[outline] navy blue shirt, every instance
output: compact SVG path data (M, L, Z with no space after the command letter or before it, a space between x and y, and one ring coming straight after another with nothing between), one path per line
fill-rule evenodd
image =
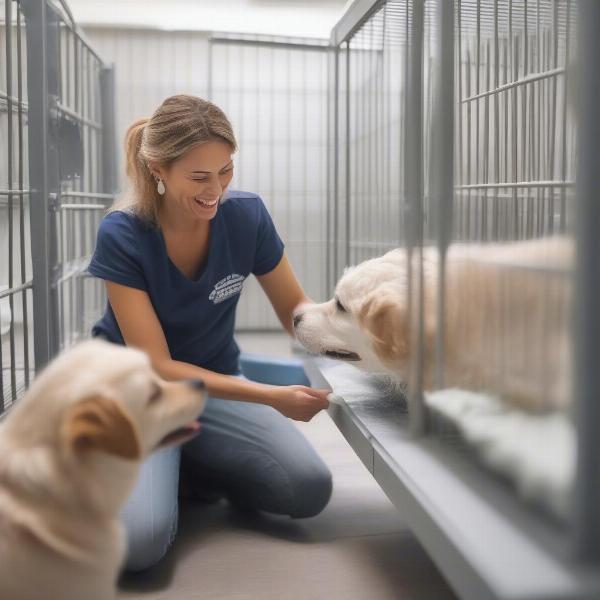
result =
M147 292L163 329L172 359L187 362L219 373L239 374L239 348L234 338L235 311L245 278L251 273L262 276L277 266L283 255L284 245L261 198L257 194L228 190L224 195L215 216L210 222L209 251L204 267L195 280L191 280L180 271L169 258L161 229L128 212L116 211L108 214L102 221L98 230L96 247L88 268L89 273L97 277ZM92 336L103 335L115 343L125 344L112 309L108 301L104 315L93 327Z

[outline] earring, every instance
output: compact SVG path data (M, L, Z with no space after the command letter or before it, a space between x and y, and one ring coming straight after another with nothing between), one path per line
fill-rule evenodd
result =
M159 178L157 186L157 191L160 196L164 195L166 191L166 189L163 181Z

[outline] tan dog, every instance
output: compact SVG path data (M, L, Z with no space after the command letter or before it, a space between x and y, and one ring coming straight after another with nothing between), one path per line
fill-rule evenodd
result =
M566 407L570 397L570 355L569 338L571 288L569 274L573 263L574 247L568 238L556 237L514 243L479 245L454 245L449 248L445 264L446 276L444 315L444 387L458 387L495 393L520 406L533 410ZM334 298L322 304L306 304L296 310L294 322L298 340L310 351L350 362L367 371L389 375L401 382L407 382L414 362L416 343L415 328L410 326L407 251L399 249L346 270L337 285ZM435 346L438 329L438 304L439 259L437 248L423 248L423 295L424 327L423 381L426 391L434 388ZM413 252L413 311L418 310L418 254Z
M195 420L203 410L206 398L203 382L167 383L157 378L146 355L140 351L99 341L87 341L59 356L36 378L27 394L0 424L0 599L5 600L38 600L45 597L67 600L107 600L114 597L116 580L125 553L125 538L118 516L136 480L140 462L155 449L181 442L192 437L199 427Z

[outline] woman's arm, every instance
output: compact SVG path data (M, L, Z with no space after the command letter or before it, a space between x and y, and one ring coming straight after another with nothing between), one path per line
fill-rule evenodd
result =
M290 264L286 254L284 253L281 260L275 268L265 275L257 276L259 282L270 301L281 323L291 336L295 337L293 325L293 311L298 305L306 302L311 303L314 301L307 297L296 277Z
M170 355L169 349L161 326L148 295L145 291L121 285L107 280L106 284L109 301L116 317L120 330L127 345L144 350L150 358L153 368L165 380L202 379L205 383L209 394L216 397L262 403L272 406L290 418L307 421L320 410L328 406L327 395L330 390L318 390L303 386L277 386L258 383L214 372L185 362L173 360Z
M148 295L145 291L106 281L108 297L126 345L143 349L150 357L153 367L160 376L167 380L180 380L198 378L203 379L210 395L234 399L243 399L249 401L264 402L269 400L276 386L265 385L243 380L239 378L218 373L184 362L172 360L164 333Z

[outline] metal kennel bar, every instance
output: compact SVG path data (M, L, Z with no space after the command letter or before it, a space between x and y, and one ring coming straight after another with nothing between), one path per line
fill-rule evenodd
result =
M406 41L407 67L405 94L407 98L405 140L405 182L406 196L405 201L409 214L405 224L404 236L408 257L406 300L408 305L407 318L409 325L409 338L411 346L423 349L424 331L424 318L423 309L424 287L422 264L422 253L424 230L424 144L423 136L424 118L423 96L424 72L423 66L425 25L424 20L425 2L421 0L414 0L412 4L411 27ZM415 435L422 435L426 428L426 413L422 399L423 379L423 353L419 350L411 359L407 390L411 432ZM415 272L412 256L417 253L417 268Z
M438 276L439 286L436 319L438 324L435 342L435 385L439 388L444 388L444 351L445 331L446 273L445 268L447 251L452 237L454 179L455 158L454 154L455 120L454 110L447 111L447 107L453 105L455 100L454 64L455 22L454 3L441 0L438 5L439 33L436 41L437 45L436 54L439 58L434 76L437 85L433 100L431 191L434 223L434 234L437 239L440 259Z
M580 69L577 82L579 123L579 142L577 181L578 218L576 227L578 260L575 281L574 327L575 331L575 397L577 402L578 460L574 500L573 543L574 554L581 560L598 562L600 558L600 518L597 508L600 502L600 471L598 467L600 415L598 392L600 388L600 373L596 364L600 351L600 322L597 309L600 304L600 271L598 259L600 255L600 206L598 194L600 189L600 116L597 100L600 96L600 73L598 67L600 56L600 3L590 0L580 0L578 29Z
M0 168L0 222L3 250L0 257L0 313L2 319L2 343L0 347L0 415L23 393L35 371L40 369L61 349L88 334L91 324L102 308L104 297L101 284L83 274L94 245L97 227L115 187L114 147L114 91L112 70L104 64L75 23L67 4L63 1L37 0L4 0L3 5L4 22L2 28L5 56L0 94L0 125L7 158Z
M55 250L50 243L50 225L48 205L49 188L56 188L56 182L51 180L56 171L49 169L47 156L49 141L49 113L47 109L47 99L51 89L48 79L48 64L47 13L48 7L45 2L22 3L27 29L27 61L29 108L28 113L29 128L37 139L29 141L30 189L30 224L32 241L35 238L35 244L31 243L32 270L34 283L33 294L34 352L35 364L44 365L57 350L52 344L51 323L48 313L55 313L56 307L51 304L51 267ZM30 40L37 39L37 45Z

